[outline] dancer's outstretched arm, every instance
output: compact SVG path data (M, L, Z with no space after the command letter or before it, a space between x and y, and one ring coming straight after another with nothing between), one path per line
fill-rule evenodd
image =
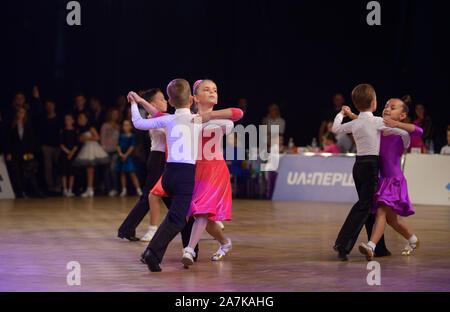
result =
M137 105L136 103L132 102L131 108L132 120L134 127L141 130L146 130L158 128L162 128L166 127L167 123L173 118L171 115L168 115L160 117L155 118L147 119L142 118Z
M207 122L212 119L229 119L234 122L240 120L243 116L243 112L241 109L235 108L229 108L225 109L207 112L198 115L202 118L202 122Z
M157 116L160 111L151 104L141 97L136 93L132 91L130 91L127 97L129 101L130 102L134 101L135 102L138 104L142 105L147 112L148 113L153 117Z

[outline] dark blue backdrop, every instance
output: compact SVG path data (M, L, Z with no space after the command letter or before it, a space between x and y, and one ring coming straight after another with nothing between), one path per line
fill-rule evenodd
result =
M380 1L382 12L382 26L367 26L367 1L268 1L261 0L217 1L80 0L82 11L81 26L67 26L66 21L66 0L29 1L17 0L6 2L6 45L2 48L7 54L4 74L7 78L6 91L1 94L2 105L9 105L14 92L21 89L29 92L34 83L40 86L42 95L56 98L59 106L70 106L72 96L78 90L101 97L106 105L111 105L118 94L142 88L159 87L163 89L172 78L183 77L192 82L205 76L214 79L218 83L221 107L234 105L238 97L248 97L250 119L258 123L265 114L267 105L277 100L287 124L287 135L294 137L296 144L308 144L317 133L322 111L331 107L331 94L337 90L343 91L350 104L349 93L356 84L366 82L373 84L377 90L380 107L390 97L399 97L410 92L414 102L421 101L427 105L442 138L449 119L449 104L445 104L448 80L447 74L441 66L439 55L445 55L436 49L436 41L442 41L434 24L436 10L441 8L431 1Z

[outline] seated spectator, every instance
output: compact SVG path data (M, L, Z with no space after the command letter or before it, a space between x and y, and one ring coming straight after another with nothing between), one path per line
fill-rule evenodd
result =
M326 138L325 137L324 143L326 146L327 147L323 150L319 152L322 153L330 153L337 154L341 153L340 149L338 148L336 144L337 142L335 135L333 133L329 133Z
M280 115L280 110L278 104L274 103L272 103L268 108L268 112L267 116L263 119L262 124L268 126L268 137L271 137L270 133L271 125L278 125L279 127L279 135L284 135L285 131L285 121Z
M447 145L446 145L441 149L440 154L450 155L450 124L447 128Z
M345 105L345 98L342 93L337 93L333 94L332 99L332 104L333 106L322 113L323 115L321 124L319 130L319 146L322 147L324 138L327 131L327 125L330 120L334 120L335 116L339 113L343 105ZM351 120L347 117L345 117L343 121L345 123Z
M37 179L38 163L36 159L37 146L37 140L34 134L35 132L28 121L26 108L20 107L17 112L11 124L8 135L6 145L6 158L9 174L16 197L21 198L31 196L44 197L38 185Z
M432 121L430 116L428 116L427 112L423 104L417 104L415 108L415 117L413 123L423 129L423 134L421 138L416 136L411 138L410 148L409 146L408 152L410 152L412 148L420 148L424 154L426 151L426 146L424 142L431 140L433 140L434 136L434 131Z

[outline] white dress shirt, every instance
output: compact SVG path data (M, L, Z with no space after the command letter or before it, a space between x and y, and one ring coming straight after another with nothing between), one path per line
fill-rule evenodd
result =
M335 118L332 130L335 134L346 133L352 133L356 143L357 155L360 156L374 155L379 156L380 144L380 137L381 131L387 131L393 134L400 135L402 138L405 148L409 147L410 141L410 137L408 132L402 129L386 127L382 118L374 116L371 112L361 112L358 117L358 118L342 125L343 115L339 112Z
M195 164L197 158L199 142L202 128L214 125L222 128L233 128L233 122L229 120L214 119L206 123L191 122L196 115L192 114L188 108L182 108L176 109L175 114L171 115L165 115L160 117L148 119L144 119L139 112L137 104L132 104L131 108L132 118L132 122L137 129L146 130L160 128L165 128L166 132L166 140L168 148L168 155L167 162L171 163L180 163Z
M159 128L161 129L153 129L149 130L149 132L151 140L151 151L154 151L165 152L166 138L166 133L164 128Z

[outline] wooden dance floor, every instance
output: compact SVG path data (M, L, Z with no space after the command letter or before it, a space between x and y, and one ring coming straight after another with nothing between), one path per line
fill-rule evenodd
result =
M163 273L152 273L138 260L147 243L141 242L130 242L116 238L118 227L136 201L137 197L119 198L97 197L92 199L70 198L59 198L0 201L0 291L215 291L219 292L236 291L314 291L450 291L450 207L416 206L416 214L405 221L421 241L421 247L413 257L403 257L398 254L406 242L391 229L387 229L386 237L388 248L394 253L391 257L375 259L381 264L381 286L368 286L366 279L368 273L366 260L355 247L348 262L339 262L332 248L334 240L350 208L350 204L281 202L251 200L235 200L233 204L233 221L225 223L225 232L233 241L233 253L221 262L211 262L209 258L219 245L205 233L200 242L199 261L187 271L181 264L181 240L178 236L169 247L162 265ZM65 267L69 261L78 261L81 267L81 286L69 286L65 280L69 270ZM147 216L138 229L138 237L145 233L149 220ZM364 229L358 241L367 240ZM163 205L163 217L166 210Z

